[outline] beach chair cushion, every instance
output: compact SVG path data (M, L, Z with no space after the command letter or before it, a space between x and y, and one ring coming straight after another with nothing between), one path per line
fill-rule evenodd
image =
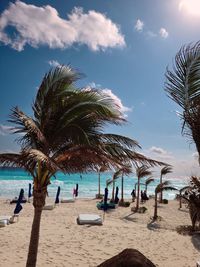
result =
M43 208L43 210L53 210L55 207L55 205L53 204L49 205L45 205Z
M10 216L0 216L0 227L4 227L9 224L10 224L10 220L13 218Z
M77 219L77 223L81 225L85 224L94 225L101 225L103 224L102 219L99 215L95 214L79 214Z
M61 198L61 203L74 203L75 201L75 199L74 198L70 199L63 198L62 200Z

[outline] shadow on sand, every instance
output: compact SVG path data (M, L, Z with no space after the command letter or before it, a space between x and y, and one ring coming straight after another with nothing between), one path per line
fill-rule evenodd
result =
M152 230L150 231L155 231L159 229L160 229L160 224L159 226L158 220L156 220L152 218L151 220L147 225L147 229Z
M138 218L133 217L135 218L132 217L130 217L136 213L137 212L133 212L125 216L120 218L121 220L125 220L133 222L138 222Z
M195 248L199 251L200 251L200 232L196 233L194 233L191 238L191 240Z

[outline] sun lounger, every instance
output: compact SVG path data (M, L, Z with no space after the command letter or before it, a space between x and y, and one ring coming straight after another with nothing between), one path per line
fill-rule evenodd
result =
M59 199L60 191L60 187L59 185L57 191L55 201L53 204L48 204L43 207L43 210L53 210L54 209L56 204L59 204Z
M75 199L73 198L69 199L63 198L62 200L61 198L61 203L74 203L75 201Z
M86 224L93 225L102 225L103 223L102 219L99 215L95 214L79 214L77 219L77 223L80 225Z
M200 267L200 259L198 262L197 260L196 267Z
M0 227L5 227L5 226L10 224L13 223L14 223L16 217L18 222L19 214L15 214L11 216L4 215L6 216L0 216Z
M3 227L11 223L14 223L14 219L17 218L17 222L18 220L20 211L23 209L22 205L20 204L23 198L24 191L22 188L20 191L19 197L17 201L16 206L14 210L13 215L10 216L6 215L0 216L0 227Z
M45 205L43 208L43 210L53 210L55 208L55 204L47 204L49 205Z

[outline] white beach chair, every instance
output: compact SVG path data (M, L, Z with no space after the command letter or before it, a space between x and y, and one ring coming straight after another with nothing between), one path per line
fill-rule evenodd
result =
M99 215L95 214L79 214L77 220L77 224L81 225L85 224L94 225L102 225L103 223L102 219Z
M47 204L49 205L45 205L43 208L43 210L53 210L55 208L55 204Z
M0 216L0 227L5 227L5 226L15 222L15 219L16 217L18 222L19 214L14 214L11 216L6 215Z
M70 199L64 198L62 200L61 198L61 203L74 203L75 201L75 199L73 198Z
M200 260L196 262L196 267L200 267Z

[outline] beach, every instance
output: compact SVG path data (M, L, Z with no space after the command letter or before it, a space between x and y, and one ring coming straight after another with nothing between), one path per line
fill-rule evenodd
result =
M153 215L153 199L146 202L143 206L147 207L146 214L132 213L131 208L134 204L127 208L119 207L105 213L103 225L99 226L77 225L76 220L79 213L94 213L103 216L103 212L96 208L97 199L76 199L75 203L61 203L54 209L50 211L43 211L42 215L37 267L44 267L46 266L57 267L67 266L72 267L94 267L101 263L105 260L117 254L126 248L133 248L138 250L151 260L156 266L169 267L190 267L195 266L197 260L200 260L200 239L198 234L192 236L179 234L176 230L178 226L191 224L188 211L183 204L182 211L178 210L179 204L176 200L170 200L168 204L159 204L158 215L163 218L152 226L150 217ZM25 266L33 216L33 207L31 203L25 203L18 222L14 223L0 229L0 240L1 244L0 257L0 266L8 267L12 266L19 267ZM0 215L13 214L14 206L7 203L5 198L0 198ZM47 203L54 201L51 199L47 199Z

